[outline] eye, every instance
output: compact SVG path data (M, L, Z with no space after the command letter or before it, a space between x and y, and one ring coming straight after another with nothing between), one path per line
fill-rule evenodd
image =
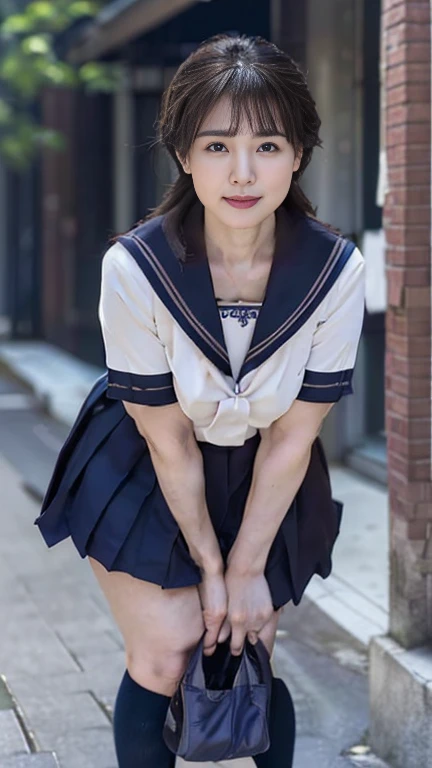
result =
M226 149L225 145L219 142L217 142L209 145L206 149L207 151L214 152L219 152L221 151L220 148ZM217 148L218 149L213 149L213 148Z
M276 151L279 151L279 149L276 144L275 144L271 142L266 142L266 143L260 146L258 151L262 150L267 153L274 151L271 149L268 148L272 148Z

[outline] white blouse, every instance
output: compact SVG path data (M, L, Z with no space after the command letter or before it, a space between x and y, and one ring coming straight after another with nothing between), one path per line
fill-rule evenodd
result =
M261 428L266 428L288 410L296 398L314 402L334 402L353 391L351 381L363 321L365 284L364 259L353 243L329 231L314 220L288 214L278 209L279 252L275 257L263 304L216 302L206 256L182 264L172 250L164 228L164 217L155 218L137 228L110 247L103 257L99 315L105 346L109 397L147 405L162 405L177 402L194 425L196 439L220 445L241 445Z

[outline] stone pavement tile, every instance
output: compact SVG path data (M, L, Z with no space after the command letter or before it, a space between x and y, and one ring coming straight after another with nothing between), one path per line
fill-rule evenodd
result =
M36 736L38 746L43 750L53 750L57 756L60 764L66 768L115 768L111 723L93 696L88 691L84 692L46 691L33 682L33 686L24 696L18 685L14 687L14 692L21 708L26 725Z
M60 768L54 754L46 752L47 753L38 753L26 755L22 755L6 758L1 763L1 768Z
M294 768L335 768L335 758L334 751L331 744L327 741L312 735L309 736L301 735L297 739L295 748L294 763ZM342 763L338 768L345 766L352 768L350 763Z
M11 709L0 711L0 765L3 765L3 758L21 753L28 753L29 749L18 721L15 712Z
M118 768L115 752L111 726L107 725L103 728L90 728L83 730L62 733L58 733L52 740L52 746L62 768Z
M105 635L100 635L100 647L98 647L98 636L95 636L93 647L89 642L89 647L77 653L68 643L68 648L73 654L79 664L84 671L93 672L97 670L100 666L104 667L107 671L111 671L111 665L115 663L116 669L120 663L125 667L125 655L123 649L119 649L114 640Z
M32 695L27 696L25 701L17 698L22 710L25 721L30 731L35 733L38 742L43 749L55 749L52 742L55 736L81 730L103 728L108 725L108 720L91 694L87 692L82 692L67 694L48 695L39 691L34 691Z
M27 700L32 703L34 697L42 696L51 697L75 693L92 691L99 699L101 694L115 695L125 671L124 652L117 652L94 660L94 664L86 671L78 671L74 673L58 675L50 677L45 676L13 674L7 677L8 682L21 707L25 707Z
M37 670L38 674L54 675L76 670L77 666L73 659L55 633L41 617L32 601L24 595L22 601L17 597L19 585L14 591L15 601L7 604L7 618L2 625L2 633L0 647L0 669L7 677L13 673L32 674Z
M72 620L85 622L89 632L107 631L111 628L112 620L107 610L103 609L95 600L92 591L98 588L96 584L90 585L83 581L78 580L75 568L59 569L52 569L46 560L44 573L34 573L28 576L20 576L33 600L37 604L39 611L49 623L53 624L56 628L63 624L70 624ZM77 566L84 567L81 560ZM48 559L51 553L47 553Z

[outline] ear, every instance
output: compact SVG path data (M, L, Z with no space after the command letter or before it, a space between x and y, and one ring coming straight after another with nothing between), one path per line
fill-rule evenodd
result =
M177 158L181 165L185 173L189 174L191 173L189 163L187 157L186 159L182 158L176 150L176 154Z
M303 153L303 149L301 149L297 155L295 159L293 168L293 172L295 172L299 169L301 162Z

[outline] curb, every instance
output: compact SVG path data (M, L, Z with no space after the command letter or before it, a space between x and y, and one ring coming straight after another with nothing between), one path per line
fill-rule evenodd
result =
M52 345L42 341L9 341L0 343L0 365L17 380L30 389L43 409L55 419L71 427L82 403L97 378L103 373L103 369L80 360L72 355Z

